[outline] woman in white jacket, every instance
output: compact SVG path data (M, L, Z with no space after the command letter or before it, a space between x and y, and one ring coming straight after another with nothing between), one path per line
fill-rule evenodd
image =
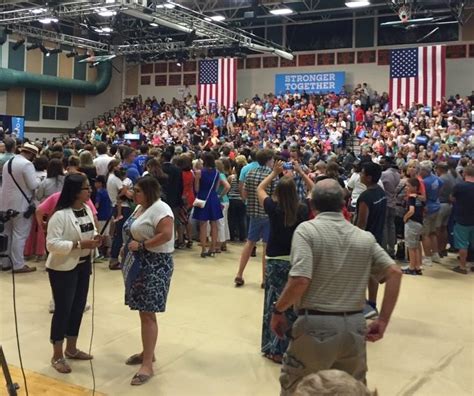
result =
M71 369L64 357L80 360L91 360L92 356L77 349L76 344L84 309L87 299L91 269L91 256L95 249L101 245L101 238L97 233L92 212L85 203L90 197L91 188L87 177L82 174L72 174L65 178L64 185L56 207L56 211L48 222L47 235L47 248L49 252L46 265L55 304L55 309L52 320L50 338L53 348L52 366L60 373L70 373ZM68 340L63 354L63 338Z

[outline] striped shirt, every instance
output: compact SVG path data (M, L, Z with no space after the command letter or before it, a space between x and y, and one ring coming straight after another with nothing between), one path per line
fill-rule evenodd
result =
M245 179L245 190L247 193L247 213L249 217L268 218L268 216L265 211L263 207L259 203L257 193L257 188L262 181L272 172L271 168L264 166L259 166L248 173ZM274 179L266 191L269 196L273 194L277 181Z
M355 311L362 310L365 302L365 293L370 275L374 276L377 280L381 280L389 266L395 263L390 257L377 243L372 234L356 227L345 220L342 213L326 212L317 215L315 219L300 224L294 233L291 251L291 265L290 276L297 277L303 277L311 279L310 285L296 308L302 308L333 312Z

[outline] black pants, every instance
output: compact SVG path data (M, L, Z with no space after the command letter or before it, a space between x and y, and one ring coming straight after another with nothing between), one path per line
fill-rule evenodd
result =
M234 240L235 237L238 237L240 241L245 241L247 236L246 215L246 207L245 203L241 200L235 199L230 199L228 214L228 219L230 235L230 239Z
M131 208L122 206L122 219L116 222L115 225L114 234L112 238L111 255L111 259L116 261L118 259L120 250L123 244L122 228L125 222L132 213ZM117 212L117 207L114 207L114 216Z
M83 314L87 299L91 269L91 261L89 256L85 262L77 265L73 270L67 271L59 271L48 269L48 273L54 301L55 305L55 310L52 318L50 338L52 343L63 341L65 337L76 337L78 336Z

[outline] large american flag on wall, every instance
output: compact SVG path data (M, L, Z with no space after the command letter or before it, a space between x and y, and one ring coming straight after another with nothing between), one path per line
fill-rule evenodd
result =
M445 95L446 87L446 47L441 45L423 47L391 50L390 73L390 82L389 93L391 109L395 110L402 104L409 108L413 102L419 103L431 107Z
M209 106L210 102L215 101L217 106L225 106L227 109L233 106L236 101L237 95L237 86L236 82L237 66L237 61L233 58L220 58L222 59L202 60L199 63L198 92L199 102L201 106Z

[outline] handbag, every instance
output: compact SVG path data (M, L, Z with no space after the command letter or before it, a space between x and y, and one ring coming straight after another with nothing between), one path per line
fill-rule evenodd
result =
M29 205L26 211L27 212L24 212L23 216L28 219L29 218L35 213L36 207L34 203L33 202L33 197L29 198L27 196L20 186L17 182L12 173L12 162L14 158L11 158L8 162L8 172L10 175L15 184L22 194L27 201Z
M219 174L219 173L216 169L216 175L210 189L209 190L207 196L205 200L200 199L196 197L193 203L193 207L201 208L201 209L205 207L208 200L211 192L214 188L215 187L214 185L217 179L217 177Z

